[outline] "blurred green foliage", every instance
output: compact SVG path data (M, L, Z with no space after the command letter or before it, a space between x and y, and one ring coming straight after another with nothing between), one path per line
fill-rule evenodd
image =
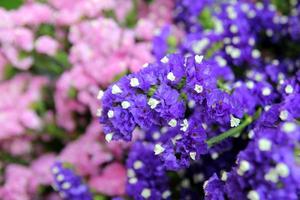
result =
M19 7L21 4L22 6L23 0L0 0L0 7L2 7L6 9L15 9Z

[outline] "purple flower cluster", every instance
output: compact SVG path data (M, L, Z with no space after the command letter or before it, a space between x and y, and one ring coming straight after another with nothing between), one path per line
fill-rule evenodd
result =
M201 1L177 0L175 10L175 21L178 27L183 28L185 35L176 45L176 54L166 54L174 51L174 46L169 44L172 34L169 26L163 27L153 40L153 53L158 61L150 64L145 64L143 69L136 73L125 76L108 88L102 98L102 110L100 121L103 125L106 141L119 140L134 141L127 162L128 173L127 194L135 199L205 199L209 200L238 199L260 200L265 199L299 199L300 186L300 125L300 65L299 48L300 7L298 2L292 0L285 8L280 2L262 1ZM133 135L133 130L139 130L140 134ZM168 195L164 197L166 190Z
M74 174L73 170L70 169L66 167L60 162L56 162L52 167L52 173L55 179L55 182L54 189L58 191L60 195L63 199L71 200L92 200L92 195L89 191L88 186L83 183L82 178Z

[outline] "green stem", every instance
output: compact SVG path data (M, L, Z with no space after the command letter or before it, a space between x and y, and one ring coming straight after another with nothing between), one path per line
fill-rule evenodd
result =
M244 121L238 126L234 128L232 128L225 132L208 140L207 141L208 146L211 147L216 144L220 143L221 142L229 137L232 137L242 132L244 129L246 127L259 117L261 113L261 108L259 108L255 114L253 115L255 116L250 116L246 115Z

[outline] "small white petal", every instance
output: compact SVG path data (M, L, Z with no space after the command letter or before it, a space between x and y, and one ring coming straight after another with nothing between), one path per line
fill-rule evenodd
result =
M167 79L171 81L174 81L176 78L173 73L174 72L169 72L167 75Z
M264 138L260 138L262 139L259 139L258 144L259 149L262 151L270 151L272 146L272 142L268 139Z
M123 109L127 109L131 106L130 102L126 101L123 101L121 104L121 105Z
M282 130L287 133L290 133L295 131L297 126L296 125L295 123L291 122L285 122L282 127Z
M278 181L278 174L275 169L270 169L269 172L264 175L264 179L267 181L274 182L272 183L277 183Z
M240 119L238 118L236 118L232 115L230 115L230 126L233 127L237 127L240 123Z
M196 84L195 85L194 90L198 93L202 93L203 91L203 86Z
M288 94L292 94L294 89L293 88L291 85L287 85L285 88L285 92Z
M168 126L169 125L172 127L176 127L177 126L177 122L176 119L172 119L168 122Z
M55 174L57 174L59 172L59 168L57 167L53 167L52 169L52 173Z
M151 190L147 188L144 188L142 191L141 196L145 198L146 199L148 199L151 195Z
M103 90L99 90L98 94L97 95L97 99L100 99L98 100L102 99L102 98L104 94Z
M228 173L225 171L223 171L221 175L221 179L222 181L226 181L228 177Z
M112 140L113 134L111 133L109 133L105 135L105 139L108 143L109 142Z
M164 191L162 194L162 198L165 199L166 199L171 196L171 192L168 190Z
M71 186L72 185L68 182L66 182L62 184L62 188L66 190L70 188Z
M64 179L64 175L60 174L55 178L59 181L63 181Z
M138 160L134 162L133 167L133 168L137 170L138 169L142 168L143 167L143 163L139 160Z
M117 94L122 93L122 91L119 86L117 86L116 84L112 86L112 94Z
M186 132L189 126L188 121L189 120L185 119L182 121L184 122L179 125L181 126L180 130Z
M280 175L278 176L285 177L289 176L289 170L288 166L284 163L278 163L276 166L276 172Z
M152 110L153 109L157 107L156 106L161 102L153 98L151 98L148 100L148 104Z
M284 121L287 120L289 114L287 110L282 110L280 113L279 118L280 116L280 119Z
M102 114L102 109L100 107L98 110L97 108L96 116L100 117Z
M165 150L165 148L160 145L162 144L156 144L154 148L154 151L155 155L158 155L164 152Z
M264 87L262 91L263 96L269 96L271 93L271 89L267 87Z
M166 56L164 56L160 61L163 63L168 63L169 62L169 58Z
M197 183L204 181L205 178L203 174L201 173L197 174L196 173L193 177L194 182Z
M133 177L129 179L129 183L132 184L134 184L138 182L138 179L135 177Z
M260 198L259 193L254 190L252 190L247 194L247 198L250 200L260 200Z
M247 172L250 168L250 163L246 160L242 160L241 162L240 160L239 167L237 170L237 173L241 176L243 176L245 172Z
M139 80L136 78L131 78L130 80L130 84L132 87L136 87L139 86Z
M202 60L203 60L203 56L201 55L202 56L198 55L195 55L195 60L197 64L201 64Z
M107 114L108 118L113 118L114 116L114 111L113 110L109 110Z
M195 160L196 158L196 152L190 152L189 154L192 160Z

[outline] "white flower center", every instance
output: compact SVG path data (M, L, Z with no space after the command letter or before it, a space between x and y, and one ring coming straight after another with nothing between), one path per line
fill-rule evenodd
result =
M262 151L270 151L272 146L272 142L268 139L264 138L260 138L262 139L259 139L258 144L259 149Z
M148 100L148 104L152 110L153 109L157 107L156 106L161 102L153 98L151 98Z
M132 87L136 87L139 86L139 80L136 78L131 78L130 80L130 84Z
M122 93L122 91L119 86L117 86L116 84L112 86L112 94L117 94Z
M173 73L174 72L169 72L167 75L167 79L171 81L174 81L176 78Z

